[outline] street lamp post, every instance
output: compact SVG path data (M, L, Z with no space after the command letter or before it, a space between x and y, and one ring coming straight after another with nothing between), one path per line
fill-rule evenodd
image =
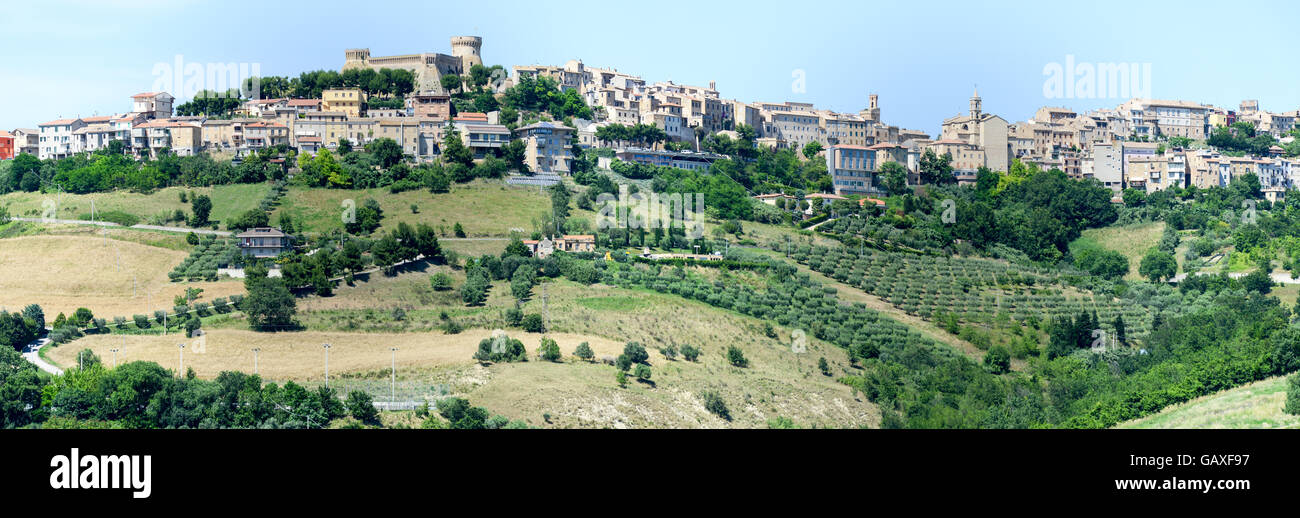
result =
M258 353L260 352L260 348L253 348L252 351L254 353L255 357L255 375L259 375L260 376L258 364Z
M179 362L178 377L184 377L183 357L183 353L185 346L184 342L178 345L179 351Z
M110 350L113 354L113 367L115 370L116 364L116 353L117 353L119 349L115 348Z
M394 404L396 402L395 395L395 352L399 349L393 346L390 350L392 354L391 380L390 399Z
M325 350L325 380L326 388L329 389L329 370L328 366L329 362L329 351L332 344L326 343L322 345Z

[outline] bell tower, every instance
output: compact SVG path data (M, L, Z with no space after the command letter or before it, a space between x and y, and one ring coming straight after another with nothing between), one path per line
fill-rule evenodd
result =
M976 87L972 96L970 99L970 115L973 120L978 120L982 112L982 100L979 95Z

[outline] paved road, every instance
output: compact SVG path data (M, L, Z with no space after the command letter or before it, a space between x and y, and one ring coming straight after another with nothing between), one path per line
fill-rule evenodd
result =
M164 231L167 232L203 234L221 236L230 236L233 232L204 229L194 229L178 227L138 224L128 227L136 229ZM81 225L91 225L103 227L123 227L116 223L101 221L73 220L63 219L54 219L32 218L16 217L12 220L39 223L47 223Z
M1292 278L1291 273L1286 271L1280 272L1273 272L1270 276L1273 282L1281 284L1300 284L1300 279ZM1230 278L1238 279L1245 276L1250 272L1235 272L1228 274ZM1179 274L1169 281L1175 283L1180 282L1186 278L1187 274ZM1197 275L1218 275L1218 272L1201 272Z
M26 346L21 355L28 361L36 365L42 370L55 375L61 375L64 371L42 359L39 355L39 350L50 343L49 338L40 338Z

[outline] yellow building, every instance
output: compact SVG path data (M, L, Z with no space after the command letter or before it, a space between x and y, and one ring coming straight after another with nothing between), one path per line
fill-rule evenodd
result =
M345 88L343 89L330 89L322 91L322 111L331 112L342 112L346 114L350 117L359 117L362 105L365 101L365 94L360 88Z

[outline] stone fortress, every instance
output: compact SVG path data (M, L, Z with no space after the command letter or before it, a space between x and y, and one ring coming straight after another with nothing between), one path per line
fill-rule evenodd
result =
M369 49L349 49L345 51L345 62L341 70L361 69L368 68L376 70L385 68L410 70L415 74L415 91L442 94L446 94L441 85L441 79L445 74L465 75L473 65L482 65L481 52L482 37L475 36L453 36L451 40L451 55L436 53L427 53L391 56L371 57Z

